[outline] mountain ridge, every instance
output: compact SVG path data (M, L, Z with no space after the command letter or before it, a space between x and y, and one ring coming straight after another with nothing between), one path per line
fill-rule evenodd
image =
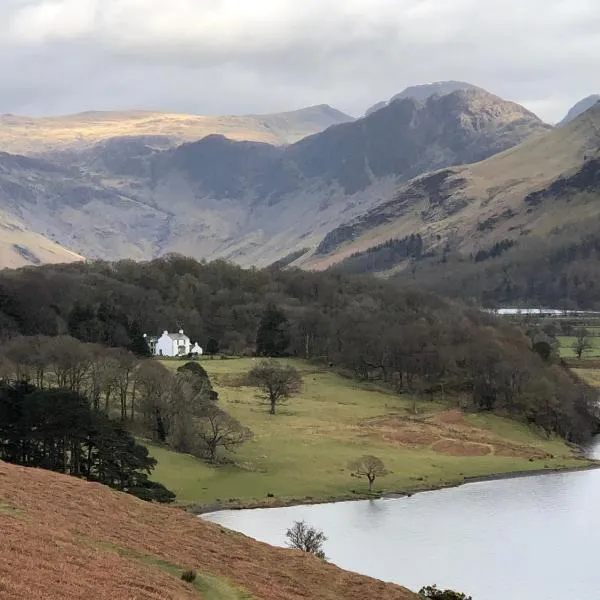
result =
M215 134L174 147L164 147L152 136L116 136L81 151L53 155L58 167L41 173L24 163L0 173L0 208L11 211L35 231L88 258L149 258L171 252L211 259L221 257L247 265L265 266L301 248L315 248L329 231L387 201L399 184L429 171L484 159L533 136L543 135L551 128L525 108L478 89L431 96L423 102L410 98L398 100L363 119L337 124L288 146L277 146L259 141L236 141Z
M379 205L366 214L329 233L321 256L304 257L305 268L326 268L390 241L406 239L415 234L421 235L420 253L441 256L455 253L465 259L480 252L487 252L499 243L509 248L528 239L553 237L555 229L578 225L587 228L600 213L585 194L597 194L600 188L600 103L582 114L570 123L543 136L526 140L521 144L475 164L453 167L421 176L399 187L389 201ZM395 264L387 265L388 269L406 269L414 257L400 255Z
M570 109L566 115L558 124L558 126L562 126L567 124L592 107L600 101L600 94L593 94L583 99L578 102Z
M269 114L209 116L140 110L110 111L87 111L75 114L52 117L24 117L13 115L0 115L0 149L15 154L44 154L58 151L87 149L97 143L117 137L132 136L154 136L170 147L189 141L193 141L214 133L220 133L233 139L263 141L279 145L292 143L305 136L321 131L334 124L350 121L354 119L326 104L322 104L286 112Z

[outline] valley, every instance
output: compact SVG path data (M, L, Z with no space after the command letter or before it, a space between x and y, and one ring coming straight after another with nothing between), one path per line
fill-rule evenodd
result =
M302 373L304 381L301 393L284 404L276 416L270 416L256 395L256 390L238 383L257 361L253 359L206 360L200 362L210 376L223 408L254 433L253 439L229 456L231 462L213 467L192 456L179 454L154 445L149 446L150 452L158 461L154 478L177 494L177 502L196 512L230 507L267 506L379 497L388 494L402 494L460 484L471 478L519 472L584 468L590 464L559 439L549 438L534 430L494 415L462 413L460 397L443 400L438 392L433 399L416 399L409 393L394 395L379 383L358 383L329 370L303 361L290 361ZM352 477L348 464L360 455L374 455L381 458L390 473L376 482L374 494L370 494L366 482ZM165 361L170 370L181 366L186 361Z

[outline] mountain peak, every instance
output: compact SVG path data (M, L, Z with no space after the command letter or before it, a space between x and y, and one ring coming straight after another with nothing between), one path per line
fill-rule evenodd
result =
M566 124L570 122L591 108L599 102L600 102L600 94L593 94L583 99L578 102L572 107L564 118L560 121L558 125L561 126Z
M382 108L391 102L407 98L412 98L418 101L424 101L434 95L445 95L462 90L477 90L486 91L468 82L449 80L411 86L407 87L401 92L395 95L388 101L382 101L372 106L365 112L365 117Z

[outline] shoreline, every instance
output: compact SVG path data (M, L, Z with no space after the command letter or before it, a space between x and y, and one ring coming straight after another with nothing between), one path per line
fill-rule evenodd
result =
M339 496L323 498L302 498L251 500L233 505L214 504L181 506L184 510L198 516L229 510L233 511L272 508L327 504L342 502L351 502L369 500L409 498L416 494L460 487L472 483L478 483L547 475L555 475L600 469L600 460L586 459L590 462L586 465L567 467L555 467L543 469L535 469L527 471L516 471L484 475L464 477L463 481L416 489L412 491L392 491L381 493L348 494Z

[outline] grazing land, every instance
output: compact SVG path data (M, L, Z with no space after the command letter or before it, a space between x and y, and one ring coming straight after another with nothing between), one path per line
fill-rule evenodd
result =
M582 358L600 358L600 331L596 328L588 328L589 335L588 339L590 344L590 347L584 351ZM575 358L576 356L573 346L576 340L576 336L558 336L560 356L564 358Z
M201 362L209 374L224 409L253 431L255 436L235 453L227 456L230 462L219 466L211 466L195 458L150 445L151 453L159 461L153 477L175 492L179 503L201 509L231 506L271 505L367 496L367 482L351 476L347 463L367 453L382 459L390 474L376 480L374 488L378 493L410 492L460 483L467 478L521 471L570 468L589 464L560 439L547 437L525 425L487 413L465 414L458 408L459 398L444 403L427 400L415 402L411 396L393 394L374 384L360 383L304 361L291 361L302 373L304 380L302 392L280 407L276 416L268 415L268 407L257 398L255 389L241 385L242 378L257 361L251 359L205 360ZM173 370L182 364L177 361L163 361Z
M0 597L4 600L40 599L49 600L103 600L110 599L163 600L288 600L315 598L326 600L376 598L384 600L417 600L417 596L404 588L348 572L300 551L277 549L203 521L180 510L148 503L101 485L48 471L11 465L0 461L0 530L2 534L0 553ZM186 583L180 578L184 570L194 570L197 575L194 583Z

